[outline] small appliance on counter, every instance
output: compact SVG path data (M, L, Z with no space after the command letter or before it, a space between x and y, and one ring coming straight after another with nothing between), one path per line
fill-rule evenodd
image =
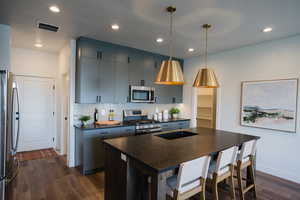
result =
M169 119L169 111L168 110L164 110L163 113L163 121L168 121Z
M147 114L145 113L141 110L124 110L123 113L123 123L125 124L134 125L136 129L136 135L150 134L151 133L160 132L161 130L161 125L154 120L152 119L148 119Z

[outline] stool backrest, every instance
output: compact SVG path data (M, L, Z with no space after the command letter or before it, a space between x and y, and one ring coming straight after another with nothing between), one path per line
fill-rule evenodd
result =
M249 156L252 155L252 157L255 153L256 149L257 140L253 140L243 143L241 150L238 157L238 160L242 162L242 163L247 161L249 160Z
M229 148L220 152L219 153L215 169L215 173L219 174L217 175L223 174L229 171L230 169L230 165L233 165L235 163L237 155L238 149L238 147L236 146Z
M210 161L210 156L204 156L181 164L179 170L177 184L176 188L178 192L183 191L184 191L186 187L190 188L191 185L195 186L195 187L201 184L200 182L200 178L206 179L208 171L208 169Z

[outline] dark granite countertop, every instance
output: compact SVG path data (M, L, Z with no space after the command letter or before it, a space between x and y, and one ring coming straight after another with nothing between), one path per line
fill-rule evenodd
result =
M182 118L178 118L176 119L170 119L161 121L157 121L157 123L168 123L173 122L184 121L188 121L191 119Z
M124 122L119 123L121 124L115 125L101 125L89 124L83 127L80 125L74 125L75 128L78 128L82 130L90 130L97 129L112 128L119 127L134 126L133 124ZM170 119L166 121L158 121L155 123L166 123L182 121L187 121L191 119L177 118L179 119Z
M236 145L238 146L247 141L255 139L259 139L259 137L241 134L218 130L203 128L197 128L193 129L185 129L198 135L171 140L164 139L157 136L158 134L153 134L112 139L105 140L104 143L125 154L131 158L139 161L156 171L160 172L178 167L181 163L214 153ZM162 134L176 131L160 132Z
M80 129L83 130L87 130L100 129L111 128L120 127L133 126L135 125L121 122L120 124L114 125L103 125L89 124L83 127L80 125L75 125L75 127Z

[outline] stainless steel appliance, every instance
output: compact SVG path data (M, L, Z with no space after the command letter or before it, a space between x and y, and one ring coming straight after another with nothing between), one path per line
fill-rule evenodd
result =
M0 200L9 199L9 192L11 184L13 180L16 176L18 171L18 161L16 158L16 154L18 146L19 139L20 133L20 122L19 101L18 88L16 84L13 79L13 75L6 70L0 70L0 132L0 175L1 179L0 192Z
M139 86L130 86L130 102L137 103L154 103L155 101L155 88L151 87Z
M131 125L135 125L136 131L136 135L148 134L152 133L159 132L161 131L161 127L160 123L156 123L158 122L147 118L147 114L145 113L141 110L124 110L123 113L123 123L126 123Z

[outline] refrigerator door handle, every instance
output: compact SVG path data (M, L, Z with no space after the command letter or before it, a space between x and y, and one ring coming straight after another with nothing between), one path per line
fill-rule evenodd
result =
M14 101L16 96L17 109L16 114L16 118L15 118L18 124L17 125L17 132L15 144L14 145L14 140L12 136L12 153L14 157L16 155L19 141L20 131L20 108L19 95L18 88L14 86L13 90L12 99L12 105L14 105ZM14 108L11 112L11 130L14 130L14 122L13 124L14 118Z

